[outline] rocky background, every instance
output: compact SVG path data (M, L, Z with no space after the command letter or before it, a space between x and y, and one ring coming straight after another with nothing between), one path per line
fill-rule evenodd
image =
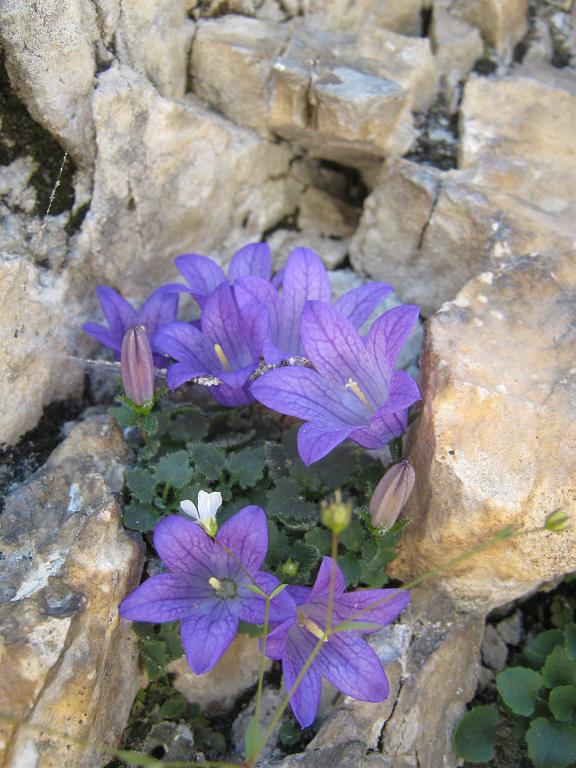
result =
M96 353L79 326L97 315L94 286L109 283L137 302L156 285L178 277L171 260L181 252L196 251L228 261L237 246L266 238L279 266L296 243L314 247L343 282L358 279L350 270L394 284L399 299L420 304L427 327L422 360L423 411L410 437L410 457L419 483L408 512L413 522L394 567L396 577L408 578L509 523L535 529L556 507L573 505L576 497L576 137L576 11L569 0L114 0L0 0L0 443L14 444L37 423L49 403L82 398L88 376L79 359ZM117 601L138 579L142 552L122 531L116 499L126 455L112 424L97 418L77 427L42 470L8 496L1 528L0 606L7 625L0 647L0 709L17 699L17 714L85 738L119 737L134 696L136 658L115 613ZM449 737L481 675L480 652L486 613L576 568L576 536L539 533L486 554L415 599L411 616L382 646L397 691L386 711L346 700L325 724L305 755L287 759L286 767L333 765L427 768L456 765ZM101 766L105 758L56 746L39 760L36 737L0 729L0 758L6 766ZM78 569L89 553L96 565L86 594ZM29 681L13 700L14 678ZM66 702L76 702L74 723L67 715ZM25 450L33 454L37 440L28 437Z

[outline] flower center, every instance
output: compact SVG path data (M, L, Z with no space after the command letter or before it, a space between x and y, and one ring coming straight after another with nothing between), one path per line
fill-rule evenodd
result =
M324 642L328 641L325 631L320 627L302 611L298 609L298 622L300 626L304 628L316 637Z
M225 354L221 345L217 343L214 346L214 350L222 366L225 371L230 371L231 367L229 362Z
M347 384L346 382L345 388L349 389L358 397L361 402L367 406L370 410L374 410L366 396L361 389L356 381L349 377Z
M219 579L215 577L212 577L207 581L221 599L230 599L235 597L237 593L237 586L231 579Z

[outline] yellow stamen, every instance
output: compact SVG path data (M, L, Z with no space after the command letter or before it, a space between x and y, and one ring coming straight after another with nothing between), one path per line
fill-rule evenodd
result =
M310 619L307 615L300 611L298 611L298 623L316 637L324 642L327 642L328 638L325 632L315 622Z
M230 371L231 367L229 362L225 354L221 345L217 343L213 345L215 352L222 366L225 371Z
M211 577L208 581L209 585L217 592L222 590L223 586L222 582L218 579L215 577Z
M345 387L351 390L370 410L374 410L369 402L367 398L360 388L357 382L350 377Z

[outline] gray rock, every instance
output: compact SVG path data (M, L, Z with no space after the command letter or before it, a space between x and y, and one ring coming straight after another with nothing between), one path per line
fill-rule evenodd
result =
M485 665L495 672L500 672L505 667L508 654L508 647L493 625L487 624L483 641L482 642L482 659Z
M517 646L520 642L523 636L522 615L521 610L516 610L513 614L497 623L495 628L497 632L507 645L512 646Z
M232 725L231 735L235 753L239 756L245 755L245 735L249 724L255 712L255 698L253 698L237 717ZM265 687L262 694L261 705L261 722L266 726L273 718L283 701L285 696L283 690ZM281 725L281 721L276 726L261 753L259 761L267 761L272 758L276 750L275 746Z

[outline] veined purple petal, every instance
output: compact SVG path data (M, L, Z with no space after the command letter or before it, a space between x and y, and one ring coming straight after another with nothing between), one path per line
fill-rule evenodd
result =
M82 330L93 338L101 343L105 346L115 351L119 355L121 348L122 338L119 343L117 339L108 328L99 324L91 323L86 323L82 326Z
M321 260L312 250L305 248L296 248L290 253L284 270L281 301L282 305L282 322L278 346L287 355L301 355L300 330L301 315L306 301L315 300L329 302L331 298L331 285L325 268Z
M96 292L109 327L112 337L118 338L120 346L125 332L131 326L137 324L137 314L134 308L121 296L116 291L109 287L105 286L98 286Z
M236 388L231 387L224 383L220 385L210 387L209 391L216 401L227 407L235 407L241 405L249 404L255 401L247 386Z
M302 604L308 602L309 598L312 588L298 585L290 585L286 588L289 593L297 605L301 605Z
M176 322L164 326L158 330L153 339L154 348L180 362L185 364L199 376L201 372L207 374L216 374L222 369L211 343L200 330L188 323Z
M344 592L345 586L345 581L344 576L339 566L330 557L324 556L308 601L312 602L322 597L328 600L332 569L334 566L334 594L339 595Z
M395 589L362 589L338 595L335 602L340 621L345 620L374 623L384 626L394 621L407 606L410 596L408 591ZM356 612L362 610L366 611L357 617L353 616ZM369 607L377 603L381 603L375 607Z
M300 456L305 465L309 466L315 462L323 458L332 450L348 438L355 428L353 427L347 427L343 429L336 429L311 422L307 422L300 427L297 438L298 450Z
M251 304L259 304L264 306L268 312L268 339L276 345L278 343L280 323L280 299L276 291L270 283L259 277L244 277L236 280L234 286L234 290L237 301L241 308Z
M291 707L297 720L303 728L312 724L316 717L320 703L322 685L316 659L303 678L290 700ZM298 627L293 627L286 637L285 654L282 661L285 691L287 695L302 669L315 644L313 636Z
M412 305L403 305L390 309L376 320L371 327L366 337L366 348L374 363L380 370L383 376L389 376L395 366L396 360L403 346L409 337L419 316L419 307Z
M245 246L235 253L231 261L228 271L228 276L231 282L249 275L257 276L268 282L271 274L271 256L269 246L265 243L253 243Z
M332 428L336 430L366 424L371 412L359 399L348 390L327 380L311 369L302 367L286 367L270 371L252 383L251 391L255 398L266 406L284 414L315 422L320 425Z
M240 312L244 328L244 332L250 354L250 362L258 362L262 352L263 344L268 332L268 327L269 321L268 314L261 304L254 303L254 304L245 305Z
M252 505L243 508L225 522L216 535L216 542L233 553L235 558L251 573L259 571L267 553L268 543L268 531L265 512L259 507Z
M359 330L363 324L368 319L379 303L389 295L393 290L391 286L384 283L374 282L370 282L350 290L343 294L333 305L338 312L349 320L354 327Z
M190 381L198 376L204 375L205 371L191 366L185 363L174 363L168 367L166 377L167 385L169 389L176 389L183 384Z
M196 574L203 577L208 581L214 574L213 557L216 546L214 542L202 528L191 520L174 515L165 518L156 525L153 535L155 549L163 563L173 572L179 574Z
M273 626L285 621L296 614L296 606L293 599L285 588L270 601L269 625ZM242 598L242 609L239 617L245 621L255 624L263 624L265 619L265 599L255 593L250 591L247 596ZM255 583L269 596L280 583L276 576L260 571L253 576Z
M193 294L189 286L183 284L177 283L170 283L162 285L163 292L168 293L185 293L191 295Z
M146 300L138 314L138 323L145 326L149 337L152 339L157 330L162 326L176 321L179 299L178 294L166 292L162 286L153 292Z
M247 306L240 309L237 304L232 286L227 283L219 286L208 298L203 309L201 321L202 331L209 341L214 345L219 344L232 370L238 369L257 362L259 351L255 355L255 349L262 344L265 336L267 320L266 313L258 310L252 305Z
M285 649L287 634L294 624L293 618L289 618L271 631L267 638L266 652L266 656L275 660L280 660L285 654Z
M421 399L420 391L415 381L404 371L396 371L391 375L388 397L385 403L383 403L379 411L385 410L389 412L394 412L406 408Z
M176 266L189 284L193 296L202 304L204 299L212 293L218 286L227 280L220 266L211 259L198 254L184 254L173 260Z
M230 601L217 599L209 612L196 614L183 620L181 626L181 638L187 661L194 673L200 675L210 671L220 659L235 637L238 628L239 618L231 609L233 605Z
M206 580L194 575L166 573L161 573L150 578L144 582L122 601L119 608L119 612L122 617L134 621L141 621L153 623L159 623L180 620L194 613L201 602L211 598L211 589Z
M361 446L370 450L377 450L385 446L392 438L401 436L405 431L407 427L407 410L402 410L392 413L387 412L386 407L378 410L369 422L368 426L358 429L351 433L350 438Z
M389 696L389 684L381 663L376 653L365 640L353 633L346 632L332 635L322 648L316 660L319 672L341 692L358 700L376 702L384 701Z
M277 272L273 275L270 281L272 286L278 291L282 286L284 275L284 267Z

